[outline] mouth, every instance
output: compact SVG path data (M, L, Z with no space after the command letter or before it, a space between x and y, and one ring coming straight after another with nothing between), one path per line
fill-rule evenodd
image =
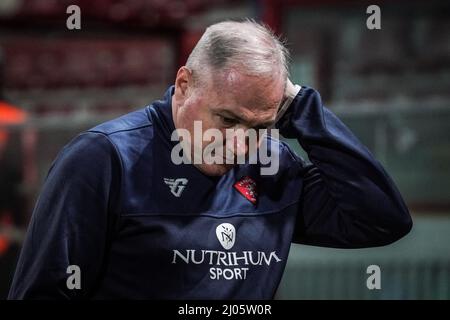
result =
M234 157L232 158L223 157L224 163L225 164L235 164L235 159Z

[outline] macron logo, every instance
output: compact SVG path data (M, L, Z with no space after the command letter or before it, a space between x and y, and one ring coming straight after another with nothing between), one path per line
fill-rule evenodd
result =
M171 193L176 197L180 197L188 182L188 179L184 178L170 179L172 178L164 178L164 180L165 184L169 186L170 188Z

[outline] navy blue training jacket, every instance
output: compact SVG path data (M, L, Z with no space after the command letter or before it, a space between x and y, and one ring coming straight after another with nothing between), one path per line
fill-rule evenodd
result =
M282 136L298 139L312 163L306 163L283 142L276 141L270 152L279 152L280 168L276 175L261 176L259 164L238 165L222 177L208 177L190 164L173 165L170 155L175 142L170 139L174 127L171 110L172 85L161 100L139 110L102 124L79 135L63 148L52 165L34 210L9 294L9 299L74 299L78 298L175 299L273 299L285 267L291 242L311 245L341 248L358 248L387 245L410 232L412 220L399 192L380 164L339 119L323 105L319 93L310 87L302 87L278 125ZM68 289L67 280L73 273L70 265L79 266L81 289Z

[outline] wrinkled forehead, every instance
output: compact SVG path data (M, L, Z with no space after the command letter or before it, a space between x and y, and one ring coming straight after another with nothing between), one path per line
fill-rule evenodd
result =
M226 105L233 107L249 109L253 111L275 109L277 108L283 96L285 84L285 79L278 73L268 76L253 76L246 75L234 69L224 71L215 73L211 77L213 89L217 96L217 100Z

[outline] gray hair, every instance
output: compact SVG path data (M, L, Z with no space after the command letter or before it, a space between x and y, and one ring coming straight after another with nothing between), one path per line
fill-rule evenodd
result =
M201 77L205 68L215 71L226 70L230 68L238 68L243 74L254 76L271 76L279 71L286 79L288 75L288 51L280 39L267 27L252 20L246 20L241 22L233 21L227 21L214 24L208 27L191 53L187 61L186 65L194 74L194 81Z

